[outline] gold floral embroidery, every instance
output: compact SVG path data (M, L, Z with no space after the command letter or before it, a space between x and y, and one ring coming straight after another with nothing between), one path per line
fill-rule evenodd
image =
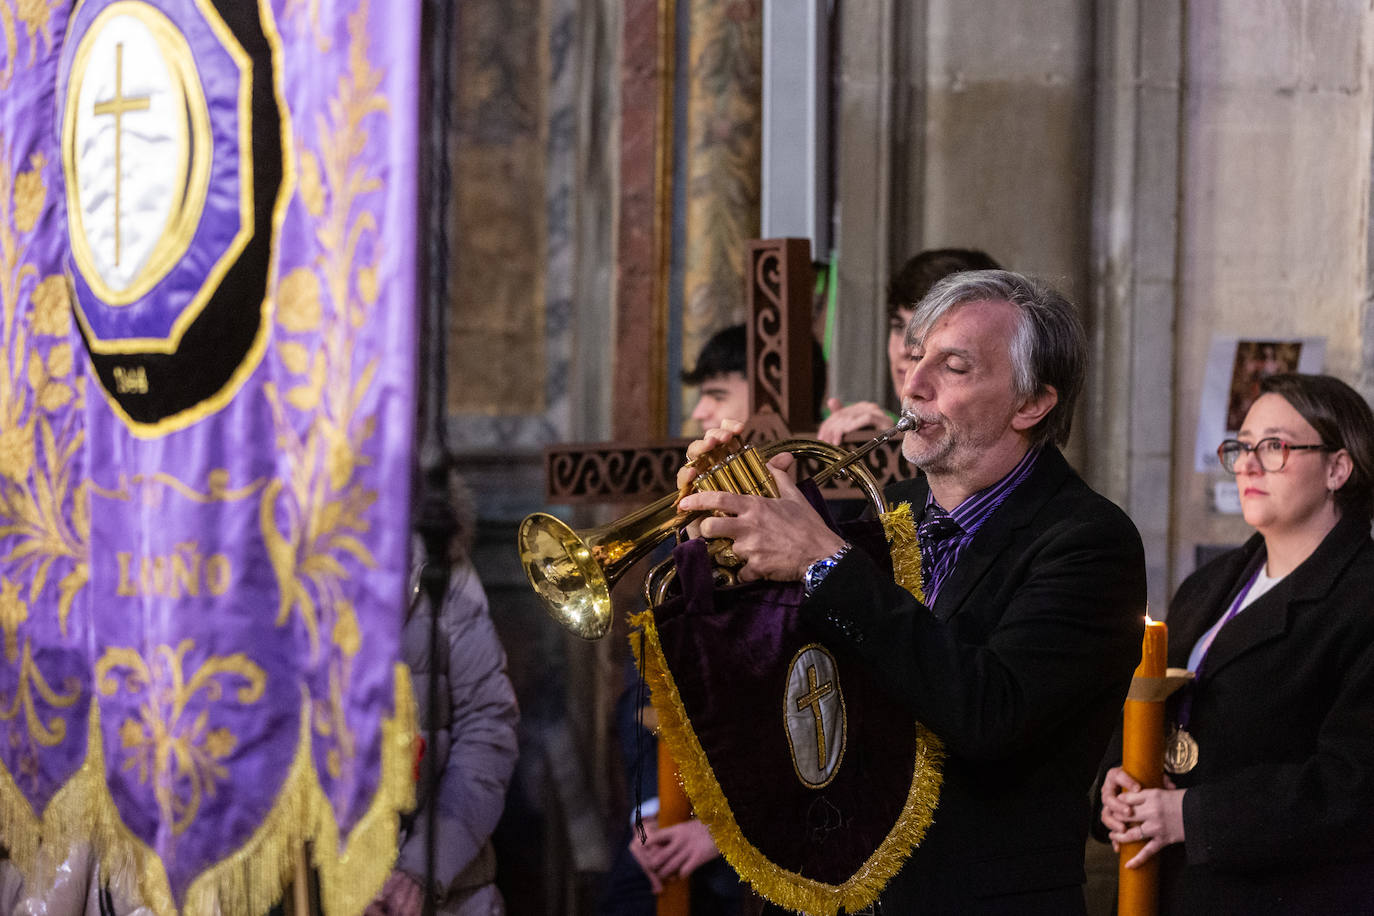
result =
M312 134L298 139L298 165L300 202L318 221L316 233L320 254L313 264L289 270L277 288L277 354L292 383L284 391L270 381L263 388L273 414L277 445L288 458L288 478L271 482L262 494L260 517L263 536L280 589L278 626L298 616L309 638L312 655L326 657L330 694L312 698L314 732L328 741L327 768L332 777L342 778L356 755L355 740L343 713L346 690L361 640L356 611L347 597L348 562L372 569L377 563L363 539L377 492L361 482L357 472L371 462L363 450L376 431L376 417L363 411L378 369L376 356L361 364L357 357L360 332L378 298L377 266L382 255L375 217L359 205L364 196L382 189L382 182L363 157L369 143L371 115L389 115L386 97L379 90L384 73L373 67L367 55L369 4L364 0L349 18L349 68Z
M320 177L319 160L310 150L303 150L300 156L299 183L301 199L310 215L317 218L324 213L324 189Z
M308 24L317 47L320 53L326 53L330 50L332 43L329 36L323 29L319 14L320 0L287 0L284 15L287 20L296 20L303 16L308 20Z
M340 600L336 606L337 617L332 636L333 641L347 657L356 656L361 646L361 635L356 615L352 603L346 600Z
M61 742L65 736L66 724L62 718L55 717L44 723L36 709L33 699L34 691L50 706L57 708L71 707L80 694L80 684L75 677L66 678L63 685L65 692L60 694L50 686L38 670L33 660L31 642L25 639L20 668L19 688L9 707L0 711L0 720L9 720L15 717L21 707L24 711L30 737L38 744L44 746L53 746ZM0 694L0 706L8 698ZM11 740L14 741L15 733L11 731Z
M0 0L0 33L4 36L6 53L3 59L3 65L0 69L0 88L6 88L12 79L15 60L17 56L18 48L15 17L14 12L8 0Z
M47 161L42 153L35 153L30 160L32 167L30 171L22 172L15 178L14 203L14 216L16 228L22 233L32 232L42 211L46 196L46 188L42 178L42 171Z
M34 447L33 426L31 422L23 426L0 430L0 474L17 484L25 483L32 466Z
M47 364L47 372L49 377L61 378L66 376L72 372L74 364L71 346L67 343L61 343L53 346L49 353Z
M152 474L120 475L113 488L90 484L91 491L102 497L125 501L137 498L146 506L156 508L162 506L166 491L172 491L184 498L200 504L241 501L258 493L266 484L265 479L257 479L237 488L231 488L228 469L218 468L208 471L204 490L198 489L169 474L158 472Z
M29 61L31 65L37 55L37 42L40 33L48 50L52 48L51 16L53 11L63 4L65 0L17 0L18 21L24 24L29 43ZM19 46L15 7L11 0L0 0L0 32L4 38L6 55L3 59L3 67L0 71L0 88L6 88L12 79Z
M377 272L375 268L369 267L360 270L358 274L358 289L363 302L370 306L375 304L379 292L378 287Z
M44 173L48 163L41 153L28 157L29 169L14 174L8 137L0 136L0 524L0 537L8 541L9 551L0 560L0 626L4 629L5 663L19 666L14 696L0 696L0 720L11 721L23 714L25 728L8 728L9 741L16 754L15 776L36 790L39 782L38 749L59 744L68 737L68 717L83 692L78 678L66 677L60 689L52 687L34 660L30 640L20 634L57 563L66 567L58 583L57 618L63 636L74 598L88 580L87 548L90 527L86 492L73 478L73 464L84 438L79 426L50 413L67 405L80 406L82 388L71 378L75 365L69 343L50 341L45 357L42 339L66 337L71 328L67 287L60 274L39 279L39 270L27 260L28 248L48 198ZM32 42L37 29L46 33L47 5L23 2L19 8ZM14 59L14 22L8 2L0 0L0 25L11 53L0 83L8 82ZM39 700L51 713L40 713Z
M64 337L71 329L67 286L60 275L39 279L38 269L26 260L32 236L48 196L44 174L49 164L41 153L29 157L30 168L15 176L11 164L12 151L5 137L0 136L0 307L0 537L13 539L0 564L10 581L26 585L28 603L38 601L56 562L68 567L58 584L58 621L63 635L73 600L88 579L87 544L90 532L85 487L73 478L73 464L84 440L82 428L53 412L82 406L84 389L74 377L75 363L69 342L48 340L46 354L40 340ZM39 22L30 16L25 23Z
M64 5L64 0L19 0L18 5L19 18L25 24L30 43L30 56L33 57L37 52L37 36L41 33L46 46L50 50L52 46L52 35L50 25L50 19L53 11Z
M35 335L65 338L71 333L71 310L69 293L65 278L60 275L52 275L39 282L32 293L32 327Z
M18 642L17 635L18 627L28 618L28 606L19 595L20 585L12 582L7 578L0 575L0 625L3 629L5 658L10 664L14 663L18 656Z
M278 294L278 322L289 332L304 333L316 330L320 326L322 311L320 300L320 285L317 275L308 268L296 268L281 281Z
M38 748L55 746L66 739L68 722L60 715L54 715L45 722L36 705L35 694L52 710L71 709L81 695L81 687L78 677L65 678L60 693L49 684L34 662L30 640L25 639L19 664L17 689L13 697L0 693L0 721L13 721L23 711L25 729L7 728L10 746L18 751L17 777L28 781L31 788L38 787ZM9 634L7 629L7 654L9 647Z
M194 643L188 638L176 646L158 645L149 661L130 648L109 648L95 666L96 687L103 696L111 696L121 690L141 698L137 718L125 719L119 730L124 770L136 769L140 784L151 782L164 823L171 824L173 835L181 835L194 820L204 798L214 797L217 784L228 778L228 770L224 763L239 739L227 728L209 728L209 708L193 712L191 701L203 692L208 706L223 701L227 682L236 678L241 684L232 699L241 706L256 704L264 695L267 679L265 672L242 653L209 657L187 678L184 660Z

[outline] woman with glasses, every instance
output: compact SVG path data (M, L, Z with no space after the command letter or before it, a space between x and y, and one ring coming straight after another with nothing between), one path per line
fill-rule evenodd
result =
M1224 441L1217 451L1223 468L1234 474L1245 520L1258 532L1241 547L1201 567L1182 584L1169 608L1169 666L1189 668L1196 678L1170 700L1165 789L1144 789L1118 766L1106 771L1101 788L1101 820L1112 843L1146 842L1127 868L1160 858L1162 913L1374 913L1374 546L1370 538L1374 508L1374 415L1365 401L1345 383L1327 376L1284 374L1265 379L1236 439Z

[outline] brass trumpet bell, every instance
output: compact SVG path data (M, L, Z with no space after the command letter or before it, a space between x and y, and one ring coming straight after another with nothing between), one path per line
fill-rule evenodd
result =
M685 525L694 514L676 510L678 494L672 493L626 516L599 527L577 531L559 519L546 513L535 513L522 520L517 537L521 561L529 581L551 615L568 630L587 640L603 637L612 624L611 589L630 566Z
M673 492L640 509L600 527L577 531L552 515L537 512L522 520L517 537L521 562L530 583L550 613L562 626L586 640L604 637L613 622L610 590L633 564L700 514L677 509L679 494ZM916 427L916 419L905 413L898 424L851 453L815 440L791 439L774 442L757 449L731 441L725 454L693 481L694 489L777 496L776 487L765 461L782 452L829 463L811 478L819 485L844 472L862 489L879 514L888 508L877 480L858 461L894 435Z

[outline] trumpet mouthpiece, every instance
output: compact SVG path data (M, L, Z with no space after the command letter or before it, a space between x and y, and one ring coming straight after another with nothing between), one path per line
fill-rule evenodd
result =
M894 433L901 432L906 432L918 429L923 425L922 421L912 413L908 411L903 411L894 429Z

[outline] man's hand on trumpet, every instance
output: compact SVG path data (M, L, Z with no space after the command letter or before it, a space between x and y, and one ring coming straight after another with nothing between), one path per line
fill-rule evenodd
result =
M798 581L813 562L836 553L846 542L829 527L797 488L792 473L794 462L793 455L784 453L771 458L767 464L777 483L778 499L715 491L690 493L678 503L681 509L716 513L688 528L691 532L709 538L727 538L733 541L732 551L746 564L739 571L740 580ZM679 490L686 490L698 472L689 462L736 436L743 425L726 419L720 428L710 430L688 448L689 465L678 472Z

